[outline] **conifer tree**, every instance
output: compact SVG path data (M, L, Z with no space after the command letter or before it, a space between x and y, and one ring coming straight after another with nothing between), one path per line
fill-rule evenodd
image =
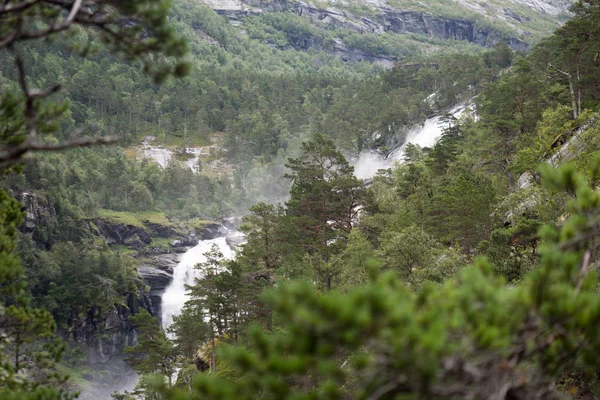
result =
M563 399L570 388L557 385L564 377L577 374L593 382L596 378L597 352L600 347L599 325L595 322L600 318L600 298L597 293L599 256L596 236L600 214L600 196L572 166L566 166L556 172L548 168L543 173L545 186L571 194L569 217L559 229L547 225L539 231L544 242L540 263L516 286L507 286L504 278L495 276L485 258L463 271L458 279L448 281L440 286L426 285L416 293L409 292L392 274L377 275L375 264L370 267L371 283L344 294L334 291L319 294L309 282L299 282L282 285L267 297L278 316L282 328L272 334L257 328L251 331L249 348L229 347L224 349L221 356L241 374L234 382L215 375L201 375L195 380L191 395L163 388L167 399L395 399L399 398L474 399ZM600 170L600 155L595 164L596 175Z
M353 175L353 169L345 158L336 148L333 142L317 134L313 140L302 144L302 155L298 158L288 160L287 167L292 171L285 176L292 181L290 199L286 204L286 212L289 220L297 227L298 235L296 245L309 255L318 254L324 263L341 248L346 240L366 199L365 185ZM327 278L326 287L331 288L331 279Z
M126 360L139 374L143 375L160 374L166 377L170 384L171 378L175 371L175 350L172 343L167 337L160 325L157 318L152 316L148 311L142 309L138 314L130 317L131 321L138 333L137 345L126 347L125 352L130 355Z
M72 132L68 134L71 138L64 141L46 140L45 135L55 133L62 127L56 122L68 114L69 101L60 102L54 96L60 91L62 82L46 82L48 86L36 89L24 53L24 44L28 42L58 39L74 53L84 56L95 50L102 41L113 53L133 62L140 62L146 72L159 83L171 75L183 76L187 71L187 65L181 61L187 50L186 42L174 34L168 23L169 4L163 1L141 0L122 2L95 0L50 1L8 0L0 4L0 55L12 63L13 69L8 72L16 85L4 86L0 99L0 176L21 162L31 152L51 151L111 142L115 138L86 138ZM16 231L22 221L19 204L0 189L0 397L14 399L58 399L71 397L63 389L65 378L56 372L55 365L62 355L63 347L54 340L55 322L47 310L32 308L24 290L23 272L14 253ZM112 281L103 279L100 289L108 300L112 301ZM77 34L85 31L89 34L87 43L79 42Z
M54 338L55 323L51 314L45 310L32 307L26 294L22 276L23 272L15 252L17 230L23 219L19 203L0 189L0 398L15 400L42 398L51 400L58 399L67 399L73 396L66 392L66 377L56 372L55 366L63 354L64 346Z

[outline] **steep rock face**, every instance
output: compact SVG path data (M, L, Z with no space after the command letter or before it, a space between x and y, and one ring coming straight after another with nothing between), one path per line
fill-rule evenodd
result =
M556 168L563 163L571 161L577 157L588 148L589 143L585 140L590 140L590 135L586 135L588 129L592 129L595 128L600 120L600 113L598 113L584 124L573 131L570 137L562 137L561 140L556 140L552 147L556 147L555 153L548 158L547 163Z
M161 238L170 238L178 235L177 231L172 227L171 226L167 226L155 223L146 223L147 227L149 231L154 235L152 236L157 236Z
M151 290L164 290L168 286L172 279L172 272L168 272L148 265L142 265L137 267L138 276L146 282L151 288Z
M45 247L49 247L51 243L51 232L58 224L56 212L54 208L44 196L31 192L23 192L16 196L23 206L25 213L25 218L23 224L20 229L23 233L30 234L35 242L39 243Z
M88 362L93 363L106 363L113 357L122 355L125 348L135 343L136 339L136 333L128 317L137 314L142 308L153 314L154 310L148 296L144 294L139 296L131 294L127 298L126 305L116 305L103 315L96 309L92 309L84 316L79 316L73 320L68 331L58 331L75 343L85 343L87 347Z
M145 245L152 243L152 239L149 233L144 228L130 225L111 223L101 219L97 219L95 222L99 232L105 239L109 245L116 244L120 244L138 248L142 247Z
M153 310L157 316L160 315L161 297L165 290L171 282L173 278L173 267L177 265L173 261L173 266L169 265L168 269L164 270L148 265L142 265L137 267L138 276L150 287L150 291L148 294L151 304Z
M244 17L261 14L265 12L291 12L317 23L353 30L362 33L376 33L391 32L401 34L418 34L441 39L463 40L486 47L491 47L502 40L507 43L516 51L526 51L531 46L517 36L517 32L527 35L521 26L523 22L531 21L531 17L521 15L512 8L513 5L524 6L547 18L555 18L567 12L570 2L566 0L519 0L509 1L503 6L495 4L483 8L476 2L465 0L453 4L455 10L464 9L488 19L501 21L511 30L515 32L515 36L507 36L488 28L484 28L472 20L440 16L434 16L430 13L403 9L389 4L382 0L370 0L360 4L371 10L372 16L368 17L357 15L343 8L351 2L330 2L328 6L322 3L313 3L303 0L201 0L218 13L226 16L236 23L242 23ZM324 46L322 42L316 38L305 37L300 40L289 44L297 50L315 49L334 53L348 60L367 60L386 64L395 59L375 54L371 54L347 49L339 39L333 46Z
M134 378L135 374L123 360L125 347L135 345L137 338L137 333L128 318L144 309L155 315L155 311L148 296L129 294L125 305L116 305L102 316L97 309L89 310L85 316L79 316L72 321L68 329L59 329L57 333L69 342L69 346L84 348L86 355L86 362L92 370L99 372L88 379L99 387L116 388L123 387Z
M17 197L25 209L25 219L22 228L23 232L33 232L38 225L43 221L54 220L56 219L56 213L53 207L42 197L34 193L24 192Z

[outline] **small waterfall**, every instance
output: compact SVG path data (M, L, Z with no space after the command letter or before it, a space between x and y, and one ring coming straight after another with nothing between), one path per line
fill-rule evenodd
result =
M213 239L200 241L195 247L188 250L182 257L180 262L174 270L173 280L162 295L161 314L162 327L166 330L173 322L173 318L179 314L189 297L185 286L195 284L195 278L201 278L201 271L195 268L196 265L207 261L205 254L210 251L213 245L217 246L225 258L232 258L235 254L235 250L228 245L226 236ZM231 236L237 236L235 233Z
M416 126L410 130L403 144L395 149L386 157L379 153L370 149L362 152L354 164L356 177L363 180L373 178L379 169L384 169L392 167L394 163L403 161L404 151L409 142L422 147L433 147L442 134L443 130L447 127L442 121L442 114L428 119L421 125ZM464 114L468 107L473 107L469 101L458 105L450 109L448 113L458 119Z

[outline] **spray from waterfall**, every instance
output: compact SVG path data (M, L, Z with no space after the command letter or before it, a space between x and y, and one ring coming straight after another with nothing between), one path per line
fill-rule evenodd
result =
M410 143L423 147L432 147L441 136L448 123L442 121L444 116L440 115L428 119L421 125L416 126L409 131L403 144L391 151L387 157L380 153L371 149L361 152L354 164L355 172L355 176L360 179L366 180L374 177L380 169L385 169L390 168L396 163L402 163L406 146ZM448 113L458 120L472 104L468 102L464 102L450 109Z

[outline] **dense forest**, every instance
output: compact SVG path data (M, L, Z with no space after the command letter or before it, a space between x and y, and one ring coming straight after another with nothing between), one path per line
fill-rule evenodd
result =
M0 397L10 399L110 398L112 373L93 360L116 356L140 375L135 385L111 396L117 399L528 399L599 398L598 365L600 303L598 238L600 151L600 2L589 0L574 2L567 22L561 14L554 34L536 40L526 52L511 49L511 32L494 21L476 22L504 38L488 48L468 41L395 33L358 33L349 26L328 26L292 12L251 13L233 21L192 0L127 2L19 0L0 4ZM244 240L229 259L215 245L195 267L200 277L185 288L189 298L169 328L162 326L156 279L173 279L173 266L164 268L151 263L193 247L200 240L219 236L228 218L238 216ZM431 148L407 144L400 159L365 182L354 175L353 162L365 150L384 157L404 143L411 129L433 115L441 116L444 132ZM151 137L153 146L171 150L174 156L165 166L139 154ZM188 150L207 146L214 150L190 169ZM453 7L437 0L432 15L458 18ZM458 118L446 112L461 102L472 109ZM372 12L361 3L347 9L367 19ZM527 28L537 21L545 30L554 24L528 16ZM338 55L342 40L346 53L361 54L360 60ZM393 60L389 68L375 59Z

